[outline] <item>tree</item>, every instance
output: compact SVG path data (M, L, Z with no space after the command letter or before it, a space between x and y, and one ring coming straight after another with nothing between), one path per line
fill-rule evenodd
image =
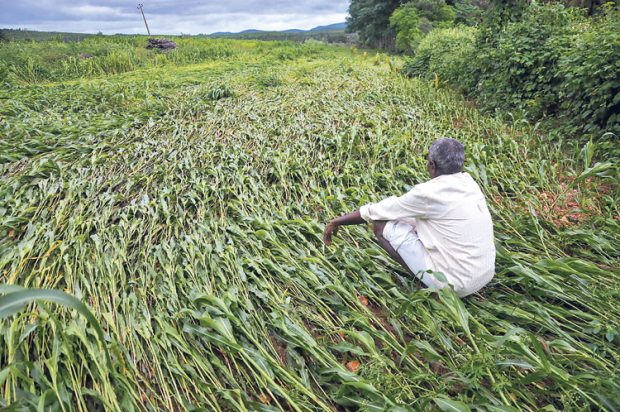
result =
M560 3L570 7L584 8L588 10L588 15L593 15L595 11L599 10L604 4L610 4L613 8L618 6L618 0L561 0ZM551 3L551 0L543 0L542 3Z
M446 4L445 0L412 0L396 9L390 18L390 25L396 32L396 42L397 46L400 50L408 52L413 51L425 35L435 28L446 28L452 25L456 15L454 8Z
M454 23L476 25L482 18L482 11L489 7L489 2L501 3L524 2L524 0L351 0L347 22L349 32L357 32L361 42L371 46L392 49L396 46L403 51L411 51L424 35L433 29L439 27L449 27Z
M349 16L347 19L347 31L352 32L357 32L361 41L366 44L377 47L388 48L393 48L395 35L389 24L390 17L394 11L400 4L400 0L352 0L349 9Z
M9 40L8 36L7 35L4 30L0 30L0 43L4 42L8 42Z
M489 0L456 0L453 5L456 11L455 24L461 24L469 26L475 26L483 21L485 11L489 8L490 4Z
M396 9L390 18L390 25L396 32L396 45L399 50L407 52L411 52L414 48L421 40L423 35L420 25L420 17L416 8L411 4L406 4Z
M416 8L420 17L430 21L439 23L444 22L450 23L454 20L455 14L453 7L447 5L444 0L412 0L406 4Z

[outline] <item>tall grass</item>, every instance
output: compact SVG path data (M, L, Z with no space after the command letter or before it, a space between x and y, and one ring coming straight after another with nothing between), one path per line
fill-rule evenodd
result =
M57 81L115 74L166 64L177 65L225 60L245 51L255 49L263 49L282 60L295 58L310 53L323 47L318 42L301 45L296 45L290 42L277 42L273 45L263 48L258 41L248 41L244 44L223 39L173 38L178 45L177 49L164 52L155 49L146 50L146 37L136 36L93 36L79 42L63 42L59 40L38 42L17 41L0 44L0 82L18 83L28 82Z
M614 410L619 403L619 299L617 163L599 163L596 144L567 153L561 141L552 143L534 129L485 117L459 97L428 82L406 79L391 71L387 63L349 50L322 46L289 59L280 59L289 44L213 42L212 46L237 50L232 58L185 66L152 67L120 75L51 84L14 84L0 91L0 283L70 292L90 307L102 326L113 365L108 367L91 324L76 312L41 303L0 322L0 383L3 406L69 410L191 410L464 410ZM496 279L479 294L461 301L447 290L436 296L421 289L379 250L364 227L342 231L331 249L320 242L325 219L426 180L424 154L433 139L446 134L462 140L467 148L467 169L484 188L495 220L498 254Z

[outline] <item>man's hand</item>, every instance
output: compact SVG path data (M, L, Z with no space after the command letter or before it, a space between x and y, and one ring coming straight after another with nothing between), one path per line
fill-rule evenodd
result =
M338 231L340 226L353 225L362 224L366 222L362 218L359 210L352 212L347 214L336 218L330 221L327 225L325 229L323 238L324 242L327 246L330 246L332 242L332 236L336 235Z
M323 238L324 242L329 247L332 243L332 236L336 235L339 229L339 224L332 220L327 225L325 229Z

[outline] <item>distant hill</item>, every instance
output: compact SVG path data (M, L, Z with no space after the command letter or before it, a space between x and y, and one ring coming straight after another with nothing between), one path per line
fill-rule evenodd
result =
M249 34L261 32L261 30L252 29L249 29L239 32L239 34Z
M212 37L237 37L241 36L244 37L247 35L275 35L278 33L291 33L295 34L306 33L315 33L325 31L336 31L343 32L346 28L346 22L343 22L326 25L318 26L308 30L296 29L292 29L277 31L268 31L253 29L244 30L239 32L216 32L207 36Z
M310 31L314 32L318 31L335 30L345 30L347 26L347 22L341 22L343 23L339 23L329 24L331 25L318 26L310 30Z

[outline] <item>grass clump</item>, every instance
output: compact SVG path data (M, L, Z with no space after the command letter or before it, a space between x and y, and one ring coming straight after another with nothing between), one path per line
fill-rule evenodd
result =
M277 87L282 85L283 83L282 77L276 73L261 73L255 77L255 81L257 85L264 88Z
M231 87L224 83L213 83L210 87L206 95L208 99L216 101L221 99L233 97L235 96L235 92Z

